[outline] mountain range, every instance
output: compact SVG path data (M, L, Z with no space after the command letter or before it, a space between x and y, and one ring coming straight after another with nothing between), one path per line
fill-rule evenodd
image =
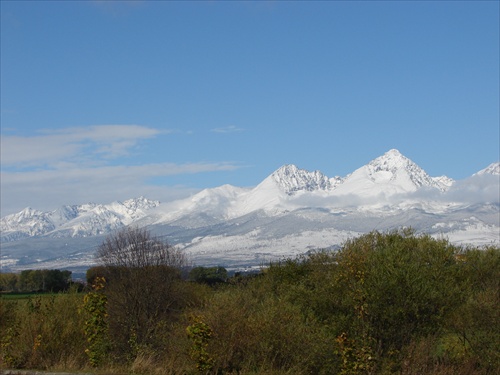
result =
M445 176L431 177L420 167L397 150L393 149L344 177L328 177L319 171L310 172L293 165L284 165L253 188L243 188L227 185L204 190L186 199L163 203L142 197L109 204L92 204L65 206L53 211L45 212L27 208L18 213L6 216L0 220L1 242L1 265L3 271L36 268L60 268L80 270L94 264L93 254L106 235L129 225L147 227L150 232L185 250L194 265L220 265L236 269L259 267L267 262L319 249L335 249L349 238L374 230L382 231L411 226L416 231L447 238L454 243L464 245L500 245L500 162L494 163L463 180L455 181Z

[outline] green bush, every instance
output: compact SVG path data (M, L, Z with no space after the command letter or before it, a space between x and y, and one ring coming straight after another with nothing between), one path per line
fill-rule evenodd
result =
M192 281L209 285L215 285L221 283L226 282L228 278L227 270L223 267L194 267L189 273L189 279Z
M108 353L110 348L109 327L107 308L107 298L103 291L105 284L105 279L100 277L96 277L92 286L92 290L85 295L80 313L85 316L85 324L83 329L86 337L87 345L85 352L89 359L90 364L95 367L99 366L103 361Z

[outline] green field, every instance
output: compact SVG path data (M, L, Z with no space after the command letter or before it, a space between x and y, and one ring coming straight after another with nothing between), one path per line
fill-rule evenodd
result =
M48 297L57 295L59 293L0 293L0 298L4 300L22 300L31 298L36 297Z

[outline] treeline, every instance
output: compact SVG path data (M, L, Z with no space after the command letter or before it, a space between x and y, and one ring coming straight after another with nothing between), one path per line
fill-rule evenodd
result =
M229 277L219 268L193 270L189 281L181 276L185 260L180 252L140 230L128 230L108 239L98 251L101 267L90 270L88 275L92 285L86 294L67 293L20 302L2 300L0 307L0 353L3 367L30 368L58 370L87 370L92 367L108 373L161 374L358 374L496 374L500 365L500 249L493 247L483 249L455 247L445 240L438 240L406 230L384 233L375 232L347 241L338 252L321 252L272 264L255 277Z
M72 272L65 270L55 270L45 269L43 270L25 270L18 273L0 273L0 291L5 292L56 292L67 291L73 283L71 278Z

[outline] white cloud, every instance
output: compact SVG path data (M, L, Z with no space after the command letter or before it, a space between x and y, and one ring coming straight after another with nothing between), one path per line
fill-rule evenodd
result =
M236 127L237 126L232 125L230 126L222 127L211 129L211 132L218 133L229 133L242 132L244 129Z
M87 168L80 168L76 166L66 165L60 169L19 172L1 172L1 185L2 217L28 206L42 210L50 210L65 204L74 204L90 202L107 203L115 200L126 199L143 195L151 199L157 199L164 201L181 198L191 194L194 190L179 186L158 186L147 183L149 179L156 177L234 170L239 167L229 163L192 163L184 164L162 163L133 166L107 166Z
M27 206L45 210L57 208L61 205L83 203L91 201L102 203L144 195L151 199L170 200L185 196L194 191L179 186L171 187L156 186L148 182L153 178L168 176L233 170L238 168L236 164L224 162L174 163L164 162L134 165L126 165L119 157L130 154L140 142L166 132L138 125L103 125L97 126L51 130L29 137L1 136L1 159L2 169L0 177L1 199L1 216L18 211ZM113 158L113 165L109 162Z
M383 194L362 196L353 194L340 195L336 195L335 191L331 194L307 194L299 195L290 200L290 204L294 204L298 207L322 207L351 208L363 207L367 206L402 205L410 204L412 202L426 202L431 205L436 204L436 208L444 207L448 204L472 205L478 203L484 203L486 202L496 204L500 203L500 175L483 174L485 175L475 175L463 180L456 181L448 191L443 192L434 188L423 188L413 192L390 195Z
M473 203L486 202L496 203L500 202L500 175L484 174L482 175L474 175L466 179L458 181L450 189L445 195L448 200L467 202L473 204Z
M99 126L66 128L59 130L46 130L41 134L29 137L2 135L0 139L1 162L3 167L13 166L22 167L47 166L62 160L70 160L77 157L81 160L84 154L87 159L94 157L114 158L128 154L131 150L140 140L150 138L160 134L160 130L137 125L103 125Z

